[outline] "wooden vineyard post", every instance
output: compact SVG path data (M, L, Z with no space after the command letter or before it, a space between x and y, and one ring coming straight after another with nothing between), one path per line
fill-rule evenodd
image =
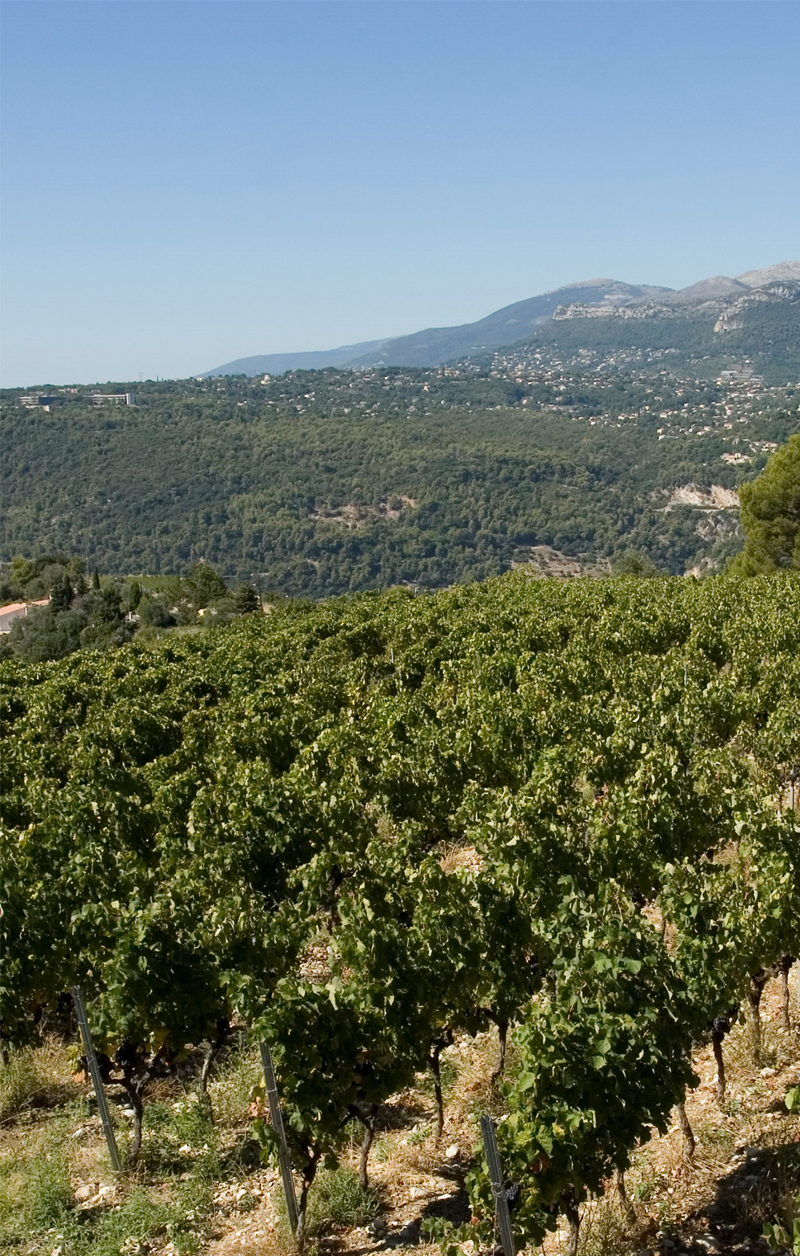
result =
M500 1161L494 1126L491 1117L484 1115L481 1119L481 1127L494 1200L497 1224L504 1256L515 1256L515 1247L508 1204Z
M296 1233L298 1225L298 1210L290 1156L283 1123L271 1051L267 1043L261 1042L260 1051L272 1126L278 1141L278 1154L280 1171L290 1225L293 1233Z
M113 1126L111 1120L106 1096L89 1028L80 987L75 986L71 991L76 1012L88 1068L90 1074L112 1166L117 1173L122 1169Z

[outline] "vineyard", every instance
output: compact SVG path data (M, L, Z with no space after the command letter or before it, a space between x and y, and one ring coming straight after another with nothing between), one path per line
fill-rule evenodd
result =
M690 1154L694 1135L682 1105L697 1083L691 1053L707 1045L715 1060L717 1099L724 1102L727 1036L746 1018L758 1057L761 996L770 978L788 1001L788 974L800 948L800 586L793 576L548 582L516 574L429 595L398 591L278 610L263 620L110 654L82 652L59 663L0 665L0 887L0 1028L7 1062L69 1018L71 987L81 986L105 1081L122 1087L133 1117L127 1162L135 1168L152 1094L202 1051L196 1083L203 1101L228 1043L237 1035L272 1047L298 1192L302 1246L317 1182L358 1130L360 1186L368 1185L374 1136L387 1102L429 1074L438 1136L446 1121L446 1053L492 1034L499 1151L509 1185L515 1243L531 1250L562 1224L569 1253L578 1251L581 1208L623 1176L640 1145L671 1125L676 1108ZM494 1200L477 1133L466 1180L470 1221L431 1220L428 1235L449 1251L493 1248ZM266 1160L275 1153L274 1129L259 1109L253 1130Z

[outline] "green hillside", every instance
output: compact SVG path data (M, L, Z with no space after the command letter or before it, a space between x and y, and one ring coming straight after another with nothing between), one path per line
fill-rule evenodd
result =
M733 486L764 463L763 444L782 440L798 426L796 397L767 397L735 432L726 427L726 401L719 386L575 376L536 381L464 371L297 372L262 385L243 379L142 384L135 407L92 406L86 396L66 394L51 412L21 406L18 394L6 394L3 422L0 558L61 549L109 573L178 571L203 558L233 577L257 577L261 588L317 596L407 582L434 587L493 574L530 560L532 546L550 546L569 555L610 559L632 549L644 551L659 568L676 572L705 559L722 559L736 547L736 512L666 507L674 485ZM748 461L732 466L722 455L743 448Z

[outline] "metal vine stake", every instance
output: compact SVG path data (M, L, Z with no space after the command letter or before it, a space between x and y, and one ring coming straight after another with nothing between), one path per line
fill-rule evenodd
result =
M89 1027L81 991L76 985L71 991L76 1012L88 1068L91 1078L112 1165L116 1172L120 1172L122 1168L113 1127L110 1116L107 1100Z
M496 1220L504 1256L515 1256L515 1246L508 1204L493 1121L487 1114L481 1117L481 1127L494 1200Z
M261 1042L260 1051L272 1126L278 1140L278 1159L290 1225L293 1233L297 1232L298 1220L298 1210L290 1156L280 1106L274 1067L270 1048L267 1043Z

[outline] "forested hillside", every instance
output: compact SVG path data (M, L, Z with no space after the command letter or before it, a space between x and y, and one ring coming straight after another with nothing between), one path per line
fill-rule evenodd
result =
M403 583L434 587L495 574L536 558L537 547L548 547L597 566L639 554L665 572L718 566L738 547L736 499L714 496L713 487L731 490L759 469L771 449L799 426L796 391L698 382L657 366L641 373L526 367L523 358L501 363L424 371L300 372L262 382L241 378L138 385L136 406L92 405L87 390L58 391L49 410L21 406L19 393L5 393L0 466L0 559L55 550L78 555L109 574L182 572L193 560L208 560L231 578L255 581L261 590L317 596Z

